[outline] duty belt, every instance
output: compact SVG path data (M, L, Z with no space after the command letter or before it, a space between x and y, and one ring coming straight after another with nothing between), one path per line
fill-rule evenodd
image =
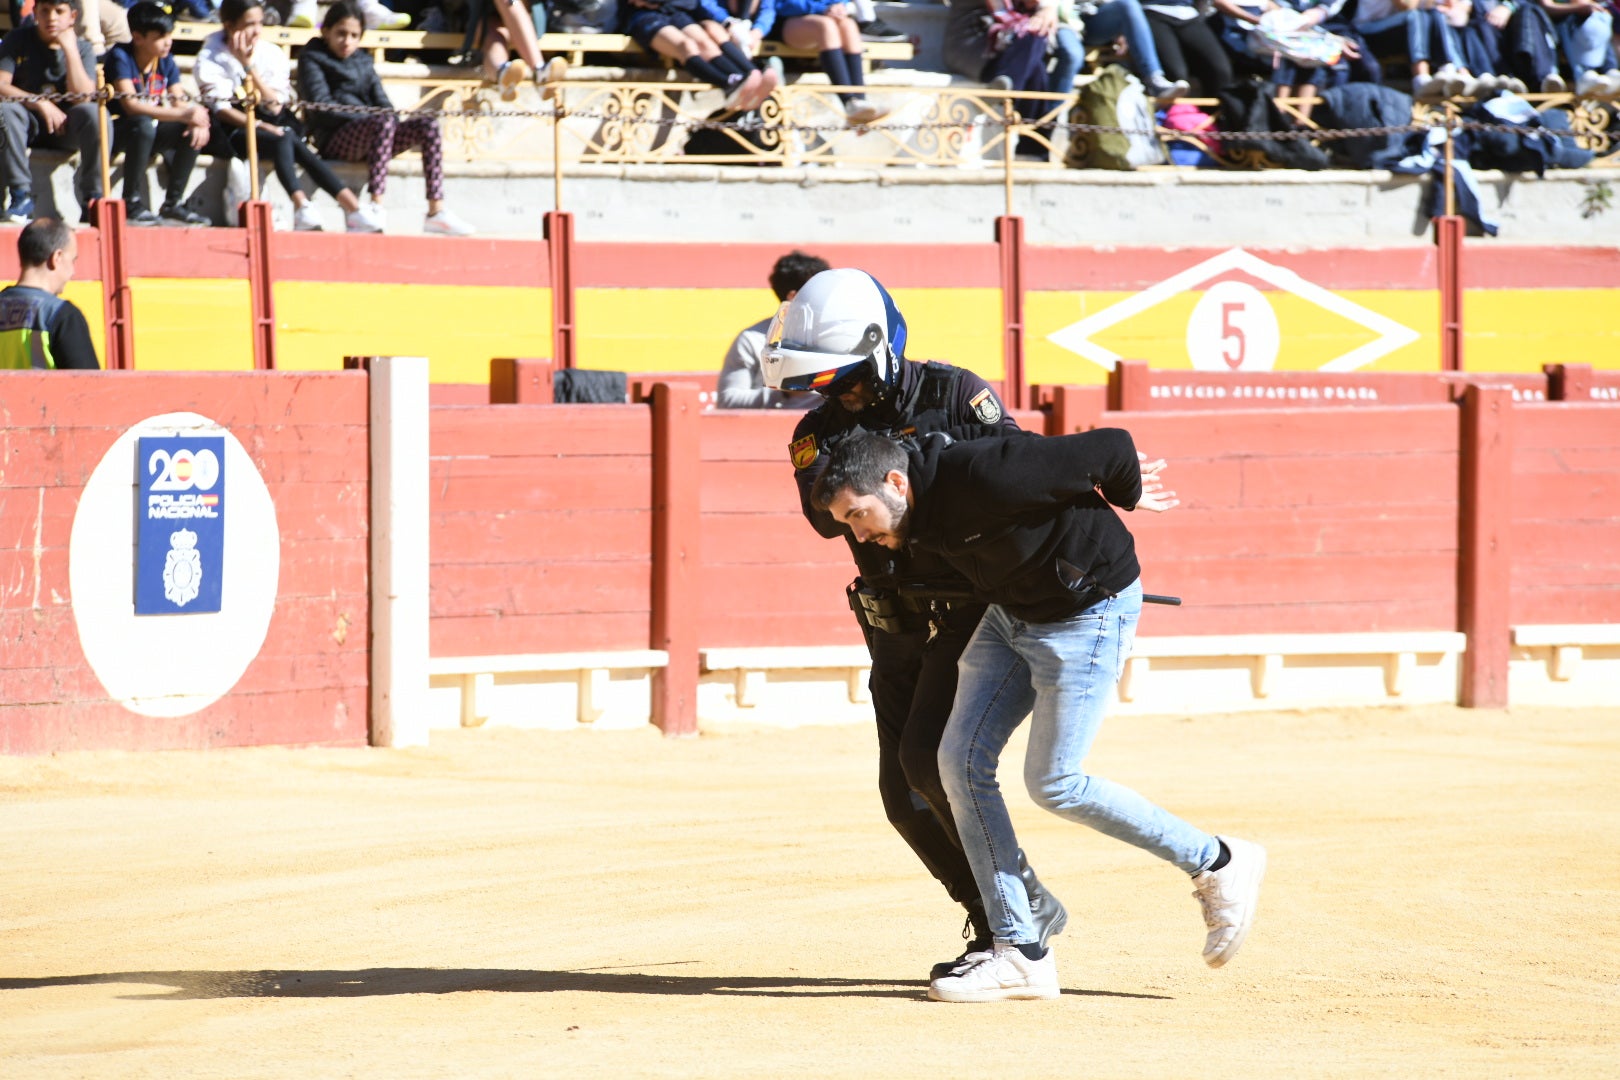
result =
M884 633L913 633L931 629L931 625L954 609L969 605L973 595L965 589L936 588L926 585L902 585L896 590L883 590L871 588L858 578L847 588L847 598L852 609L865 626Z

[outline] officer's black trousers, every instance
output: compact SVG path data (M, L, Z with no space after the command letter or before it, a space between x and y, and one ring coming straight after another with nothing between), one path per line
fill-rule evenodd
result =
M953 705L957 682L957 662L976 626L982 609L952 610L952 625L929 642L927 632L892 634L873 631L870 686L879 737L879 790L888 819L934 877L944 885L951 898L968 907L980 906L979 892L961 846L939 775L937 751Z

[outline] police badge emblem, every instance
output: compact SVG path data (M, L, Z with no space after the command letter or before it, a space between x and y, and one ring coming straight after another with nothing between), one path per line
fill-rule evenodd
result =
M969 403L975 414L985 425L992 425L998 423L1002 417L1002 410L999 402L991 389L986 388L973 397Z
M818 458L819 450L814 435L810 435L790 443L790 459L795 469L803 469L811 465Z

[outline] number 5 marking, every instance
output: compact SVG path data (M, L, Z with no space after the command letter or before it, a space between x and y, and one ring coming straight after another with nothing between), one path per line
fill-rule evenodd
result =
M1230 369L1237 370L1241 368L1245 360L1247 343L1244 331L1234 323L1234 315L1245 312L1245 305L1241 303L1223 302L1221 306L1221 340L1235 339L1236 347L1235 354L1228 350L1223 350L1222 357Z

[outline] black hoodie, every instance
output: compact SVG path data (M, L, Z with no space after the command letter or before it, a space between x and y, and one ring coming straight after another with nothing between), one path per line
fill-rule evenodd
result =
M1110 504L1132 510L1142 496L1140 464L1130 433L1120 429L1101 429L1078 434L1040 438L984 439L950 443L939 437L923 437L908 466L912 495L908 540L915 547L938 554L969 579L980 598L1003 607L1013 617L1030 622L1051 622L1077 615L1106 594L1116 593L1135 581L1140 572L1130 532ZM1059 574L1060 558L1078 569L1095 588L1071 589Z

